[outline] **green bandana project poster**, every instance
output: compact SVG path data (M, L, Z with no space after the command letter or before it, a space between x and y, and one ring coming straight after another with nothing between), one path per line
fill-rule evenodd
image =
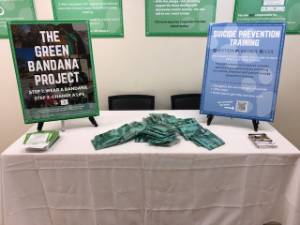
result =
M7 21L18 20L35 20L36 18L33 0L0 0L0 38L7 38L8 34Z
M215 22L216 6L216 0L145 0L146 6L146 35L149 36L206 36L208 31L209 24Z
M90 39L88 22L84 21L63 22L47 21L36 22L28 21L10 23L10 40L14 61L17 79L25 123L30 123L69 119L94 116L99 115L96 84L92 54L92 48Z
M234 17L234 21L239 22L285 22L287 26L287 33L292 34L300 34L300 15L299 17L300 9L300 0L236 0L235 5Z
M93 37L124 37L123 24L122 0L52 0L52 4L53 8L54 18L58 20L89 20L90 24L91 33Z

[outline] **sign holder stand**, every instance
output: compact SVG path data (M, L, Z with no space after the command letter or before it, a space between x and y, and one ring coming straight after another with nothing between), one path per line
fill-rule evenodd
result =
M208 115L207 116L207 126L210 126L212 121L214 117L214 116L210 114Z
M98 127L98 126L97 122L93 116L91 116L90 115L89 120L94 127Z
M37 131L40 131L38 132L42 131L42 130L44 123L44 122L38 122L37 127Z
M256 132L258 131L259 124L259 120L255 120L253 119L252 121L255 133Z
M259 127L259 122L260 124L259 120L256 120L252 119L252 121L253 127L255 132L257 132ZM210 126L213 119L214 119L214 115L210 114L208 115L207 116L207 126Z
M63 133L66 129L65 128L65 121L63 119L61 122L61 130Z
M98 127L98 123L97 122L93 116L88 117L89 120L94 127ZM42 131L44 123L45 122L38 122L37 127L37 131L40 131L38 132ZM61 130L64 131L65 131L65 126L64 121L60 121L62 122L61 127L62 125Z

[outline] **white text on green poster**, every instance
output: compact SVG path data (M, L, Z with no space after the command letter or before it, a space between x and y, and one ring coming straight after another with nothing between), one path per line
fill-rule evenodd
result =
M146 35L153 36L201 36L207 35L208 28L209 24L215 21L216 7L216 0L146 0Z
M0 0L0 38L4 38L8 37L8 34L7 21L18 20L33 20L36 18L35 13L33 0Z
M97 37L123 37L123 27L122 4L122 0L71 0L52 0L54 15L55 19L62 20L89 20L92 36Z
M300 9L300 0L236 0L235 4L234 21L239 22L285 22L287 26L287 33L294 34L300 34L300 19L299 15Z

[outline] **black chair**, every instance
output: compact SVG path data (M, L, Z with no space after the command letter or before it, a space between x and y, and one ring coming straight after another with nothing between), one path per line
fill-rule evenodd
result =
M178 94L180 95L175 95L171 96L171 108L174 110L186 110L191 109L189 110L196 109L200 109L201 94Z
M118 95L114 96L109 96L108 99L109 106L109 110L154 110L155 102L155 98L154 96L146 95Z

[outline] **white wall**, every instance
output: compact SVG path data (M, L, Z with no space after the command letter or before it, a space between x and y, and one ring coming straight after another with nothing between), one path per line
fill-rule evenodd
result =
M156 109L170 109L170 95L177 93L199 92L201 87L206 44L206 38L196 37L145 37L145 27L144 0L123 0L123 6L125 37L109 39L93 39L93 47L101 109L107 109L107 96L111 95L131 93L144 94L152 94L156 96ZM300 138L299 134L300 124L297 120L300 111L298 88L300 81L300 67L298 66L300 57L300 35L287 36L280 86L275 126L288 138L300 148ZM6 147L28 128L23 122L13 65L8 40L0 40L0 59L2 75L0 79L0 96L3 96L0 114L0 123L2 127L0 146L0 151ZM231 22L233 13L234 0L218 0L217 22ZM38 19L52 19L51 0L35 0Z

